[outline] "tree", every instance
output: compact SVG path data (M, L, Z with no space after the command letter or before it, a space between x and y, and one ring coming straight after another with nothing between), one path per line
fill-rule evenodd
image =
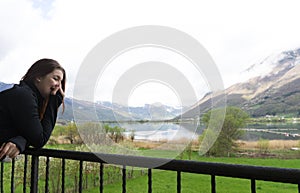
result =
M133 143L135 136L135 130L131 130L130 137L130 138Z
M243 133L244 132L238 129L242 128L246 123L246 121L249 117L249 115L244 111L236 107L227 107L226 109L225 118L220 132L215 142L212 146L208 151L207 153L208 155L219 156L229 156L230 153L233 152L234 148L237 147L237 143L234 141L237 140ZM213 113L218 115L218 111L224 111L224 109L214 109L203 115L202 120L207 128L209 123L211 127L214 127L214 124L218 124L218 121L210 120L212 112ZM212 135L211 131L206 129L206 130L203 135L199 137L199 140L202 141L204 137L205 137Z
M69 140L72 145L75 141L75 138L79 136L76 125L74 125L76 124L72 122L70 123L66 126L66 136L65 138Z
M107 133L110 138L111 139L116 143L117 143L123 140L124 139L123 132L126 130L122 128L117 126L111 127L108 125L104 125L105 132Z

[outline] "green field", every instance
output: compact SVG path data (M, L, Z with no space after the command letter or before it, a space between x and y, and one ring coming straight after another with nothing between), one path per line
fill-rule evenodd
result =
M213 162L218 162L236 164L240 164L262 166L266 166L286 168L300 168L300 159L277 159L247 158L220 158L198 157L198 161ZM182 193L207 193L211 191L210 182L210 176L200 174L182 173ZM157 170L153 170L153 176L152 174L153 184L152 188L154 193L176 192L177 185L176 178L176 172ZM216 188L218 193L248 193L251 191L250 186L250 180L224 177L216 177ZM259 193L270 193L274 192L279 193L293 193L298 191L298 185L279 183L260 181L256 181L256 191ZM132 193L136 193L147 192L148 182L147 176L146 175L127 180L127 192ZM106 184L104 187L104 192L122 192L122 182L119 181L112 184ZM84 191L87 192L99 192L99 188L95 188ZM196 158L196 155L192 156Z
M182 176L182 187L181 192L186 193L207 193L211 192L210 181L210 177L205 175L184 173ZM239 179L220 177L216 177L216 189L218 193L249 193L251 189L250 188L250 180ZM152 189L154 193L176 192L176 173L167 171L155 171L153 174L153 185ZM297 192L297 185L286 184L267 182L256 182L256 189L258 193L270 193L274 192L278 193ZM147 177L141 177L134 179L127 181L127 192L132 193L140 193L147 192ZM104 185L104 192L121 192L122 188L122 184L119 182L114 184ZM87 190L84 192L99 192L98 187L93 189Z

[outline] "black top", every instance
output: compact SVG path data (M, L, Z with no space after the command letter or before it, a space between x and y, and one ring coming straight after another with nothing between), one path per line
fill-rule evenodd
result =
M56 121L58 108L62 102L62 96L58 90L57 95L50 95L49 100L44 116L44 118L40 121L39 109L42 105L44 100L43 98L34 84L23 81L21 81L20 84L14 86L13 88L0 92L0 147L3 143L10 142L15 144L22 153L27 146L32 146L38 148L44 146L47 142L50 137Z

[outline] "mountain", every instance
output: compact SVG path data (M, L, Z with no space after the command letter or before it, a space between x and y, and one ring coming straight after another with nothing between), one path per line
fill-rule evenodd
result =
M228 106L236 106L241 108L248 112L251 116L256 117L268 115L279 115L288 114L294 116L300 116L300 49L285 51L268 57L260 63L252 65L241 75L244 76L251 74L256 74L256 76L244 82L235 84L223 91L218 93L209 93L182 115L182 117L195 117L197 112L195 109L201 109L201 114L211 109L212 101L217 101L226 98ZM216 106L220 106L221 103L216 102Z
M0 92L7 89L11 88L13 85L14 84L8 84L1 82L0 83Z
M64 120L71 120L78 119L86 121L86 120L95 121L129 121L152 120L168 120L173 118L177 116L182 113L182 110L177 108L160 104L149 104L142 107L130 107L106 101L98 102L96 103L67 98L65 100L65 110L63 114L60 111L59 115L59 119Z
M63 113L60 111L58 114L58 119L62 120L69 121L76 119L76 120L93 121L101 120L102 121L113 121L115 116L116 116L121 119L124 120L128 119L129 116L119 114L118 112L113 112L111 108L106 107L92 102L84 101L73 99L66 97L65 100L65 109Z
M164 105L159 103L153 104L147 104L143 107L130 107L123 105L118 104L105 101L98 102L96 103L78 100L66 97L65 100L65 106L63 114L61 107L58 114L58 118L60 122L67 122L76 119L87 121L87 120L92 121L129 121L152 120L166 120L171 119L177 116L182 113L182 109ZM14 84L8 84L0 82L0 91L2 91L12 87Z
M65 121L74 120L74 115L78 119L94 121L98 120L103 121L107 121L150 120L156 120L160 119L167 120L176 117L175 119L184 118L192 118L206 112L212 108L212 100L216 107L223 105L222 101L226 98L226 104L229 106L236 106L241 108L248 112L252 117L258 117L268 115L284 115L300 116L300 48L291 50L282 52L268 57L259 63L253 65L240 75L244 77L247 76L254 77L244 82L238 83L231 86L223 91L212 93L208 93L198 102L187 110L172 107L161 104L148 104L143 107L129 107L122 105L104 101L94 103L68 98L65 99L65 110L63 114L59 113L59 119ZM12 84L0 83L0 91L11 87Z

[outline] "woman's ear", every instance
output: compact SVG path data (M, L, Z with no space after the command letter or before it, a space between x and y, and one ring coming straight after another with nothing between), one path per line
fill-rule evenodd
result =
M41 78L39 77L37 77L36 80L37 83L41 82Z

